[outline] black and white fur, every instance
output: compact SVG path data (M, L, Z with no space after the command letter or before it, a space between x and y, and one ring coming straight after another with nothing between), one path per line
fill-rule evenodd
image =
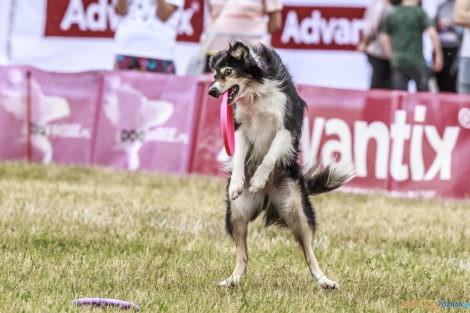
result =
M265 210L266 225L279 224L290 228L303 251L308 266L313 277L317 280L320 287L328 289L335 289L339 287L338 283L327 278L320 269L313 252L312 243L315 227L315 215L308 196L329 191L342 185L354 176L353 166L336 166L330 165L321 170L317 167L304 172L298 162L299 143L306 104L299 96L288 71L275 51L263 45L254 47L248 46L241 42L236 42L227 49L213 56L209 62L214 75L214 80L208 93L216 98L225 92L229 91L229 102L234 104L235 130L235 152L232 159L231 174L228 182L227 195L226 228L235 241L237 255L235 268L231 276L218 284L222 286L231 286L237 284L245 272L248 260L246 239L248 223L256 218L261 212Z

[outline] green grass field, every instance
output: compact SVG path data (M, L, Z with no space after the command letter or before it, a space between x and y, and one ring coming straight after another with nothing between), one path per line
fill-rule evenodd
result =
M434 200L413 200L393 198L381 194L359 195L332 193L312 198L317 213L318 227L314 244L318 262L329 278L338 281L341 285L338 291L322 291L311 278L302 254L288 230L275 227L263 228L261 218L250 225L248 241L250 258L246 275L240 286L230 289L218 287L217 282L228 277L233 269L236 249L224 230L224 202L225 180L196 176L182 177L156 174L120 172L91 168L65 167L2 163L0 170L0 312L90 312L83 308L76 308L69 304L70 300L81 297L111 297L134 302L147 312L413 312L400 306L403 301L422 300L470 301L470 203ZM441 312L460 312L464 309L442 309Z

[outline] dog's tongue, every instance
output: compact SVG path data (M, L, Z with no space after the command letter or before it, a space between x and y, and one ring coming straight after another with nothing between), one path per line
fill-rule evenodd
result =
M228 104L228 90L223 94L222 101L220 107L220 115L221 129L225 148L226 152L229 156L233 155L235 150L234 133L234 123L232 105Z

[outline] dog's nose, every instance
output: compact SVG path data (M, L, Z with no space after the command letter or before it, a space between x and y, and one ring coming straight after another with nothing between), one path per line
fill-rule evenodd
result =
M209 90L209 95L215 98L218 98L219 96L219 90L218 92L217 88L213 87Z

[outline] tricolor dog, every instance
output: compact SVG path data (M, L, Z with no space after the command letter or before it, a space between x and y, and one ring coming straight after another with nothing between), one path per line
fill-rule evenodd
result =
M231 286L237 284L245 272L248 260L246 239L248 223L264 212L266 225L277 224L289 227L304 253L306 262L313 277L317 280L320 287L328 289L335 289L339 287L338 283L327 278L321 270L313 253L312 242L315 230L315 215L308 196L333 190L354 177L354 168L352 164L328 165L321 170L318 166L304 171L298 162L299 143L306 104L299 96L288 71L278 55L274 50L263 45L254 47L248 46L241 42L235 42L226 50L220 52L211 58L210 64L215 80L210 86L209 95L216 98L227 91L229 92L228 102L233 103L235 124L235 152L232 160L230 177L228 181L227 194L226 229L235 242L237 255L235 268L231 276L218 284L222 286Z

